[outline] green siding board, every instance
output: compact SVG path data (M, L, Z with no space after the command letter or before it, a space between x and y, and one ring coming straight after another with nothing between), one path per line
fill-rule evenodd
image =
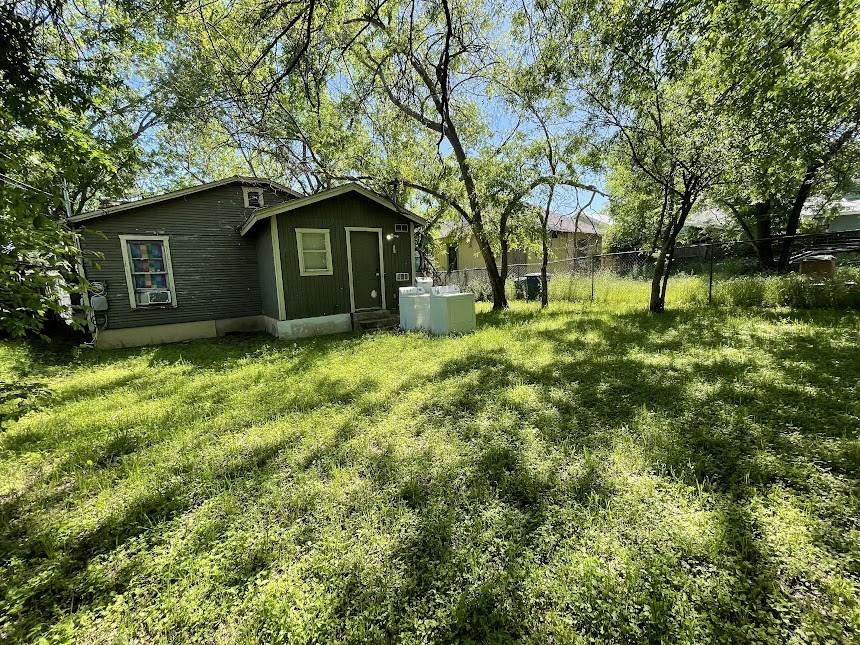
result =
M265 315L275 319L279 318L277 290L275 276L275 269L272 242L271 226L269 220L261 222L257 225L260 229L256 239L258 275L261 295L262 311Z
M87 279L106 283L109 303L108 328L122 328L259 315L262 310L261 290L257 267L257 251L254 239L243 238L237 231L250 212L244 205L241 184L236 183L83 222L80 226ZM132 309L130 305L119 235L168 235L178 306ZM266 206L283 201L290 197L266 189L264 195ZM92 258L92 253L101 254L100 258Z
M386 305L389 310L397 309L396 297L398 286L410 286L412 276L411 237L409 232L395 234L395 224L410 224L409 220L365 197L353 193L349 193L278 215L278 228L287 318L296 319L346 313L351 312L345 227L382 227L385 274ZM329 229L332 256L333 276L303 276L299 274L296 228L314 228ZM408 273L411 280L397 283L395 279L397 272ZM398 235L393 241L384 240L387 234Z

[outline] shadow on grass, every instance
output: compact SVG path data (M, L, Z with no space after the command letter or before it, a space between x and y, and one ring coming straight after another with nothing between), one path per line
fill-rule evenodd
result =
M608 314L595 308L541 311L536 307L479 314L480 329L517 327L508 347L490 352L463 339L464 352L431 366L381 406L363 407L361 397L378 386L372 374L349 385L313 370L333 352L360 346L361 338L343 337L287 343L254 336L119 352L83 361L89 365L144 358L146 370L168 365L185 367L170 384L168 409L135 432L96 433L18 495L0 502L0 564L15 563L0 581L2 590L19 598L9 618L13 638L42 623L51 624L80 606L103 607L132 583L134 567L95 587L82 575L87 566L136 538L165 531L170 521L220 494L238 480L253 486L281 468L280 457L299 440L289 431L220 462L202 451L200 459L165 463L160 482L86 532L54 544L28 515L49 506L61 514L76 474L85 469L121 479L125 462L146 450L168 450L173 409L216 400L209 423L218 424L238 386L218 377L249 365L286 358L290 373L307 374L307 385L286 392L279 382L247 383L242 392L249 411L229 422L234 434L289 413L310 413L325 408L350 411L353 417L304 452L290 467L330 482L341 470L354 466L373 494L415 514L415 525L397 539L390 558L406 572L399 588L366 585L359 571L341 570L334 616L351 621L369 606L387 607L381 639L394 640L413 616L429 614L428 598L451 607L432 633L437 641L500 641L527 638L535 601L526 585L529 567L553 557L538 538L553 527L558 510L599 513L621 492L608 460L624 439L640 447L646 469L672 483L713 494L725 531L724 562L707 562L709 566L733 568L732 595L745 599L745 607L713 598L712 629L736 641L785 628L779 567L760 545L760 528L748 508L749 500L779 486L807 492L817 472L837 472L856 481L860 454L840 425L857 418L857 404L844 402L845 378L860 373L860 358L831 342L829 325L840 323L837 316L804 313L811 328L778 338L759 332L744 336L730 311L686 309L657 317L637 311ZM405 458L389 445L356 448L355 440L389 415L398 399L406 399L432 384L442 392L413 411L427 428L448 428L464 447L458 466L439 470L433 462L439 455L417 448ZM649 582L650 612L625 625L617 614L567 610L581 636L617 640L677 637L671 603L678 583L667 573ZM68 389L52 406L127 389L129 393L107 413L159 399L165 384L149 382L139 374L124 374L93 388ZM2 442L4 452L24 453L58 438L22 433ZM236 571L237 585L248 585L274 556L261 552ZM551 360L533 361L516 349L532 344L551 347ZM586 454L583 468L563 478L559 473L569 457ZM554 468L535 468L534 455L558 460ZM778 324L787 318L769 312L760 319ZM214 534L199 546L215 545L221 536ZM859 510L854 499L844 511L849 516ZM830 550L849 549L834 540ZM351 513L362 514L360 498ZM552 536L557 544L570 536Z
M857 480L859 475L856 444L845 445L857 436L845 429L857 420L858 405L844 400L845 384L833 389L848 374L860 374L860 357L833 343L827 325L838 324L842 317L834 313L790 315L771 313L763 317L772 323L801 319L815 328L782 336L745 338L728 324L735 314L726 310L668 312L658 318L642 311L610 316L586 313L568 321L564 313L534 310L484 314L482 326L523 326L516 340L526 345L535 335L554 344L557 360L540 368L508 358L504 350L486 354L480 351L447 362L433 377L458 383L468 377L468 386L429 406L427 414L457 418L461 428L470 428L470 421L499 411L499 394L516 385L535 386L545 400L558 385L574 386L575 406L556 405L549 428L528 419L527 410L518 410L521 421L535 423L547 441L597 450L636 423L643 410L672 421L673 429L660 444L645 450L652 472L665 473L695 489L711 490L721 501L727 556L741 574L734 580L734 592L750 604L722 608L725 631L742 640L752 633L771 633L781 621L789 630L799 627L799 611L785 611L788 599L780 585L780 566L759 548L761 529L746 507L751 497L766 495L772 486L788 487L803 495L821 483L820 475L835 472ZM556 481L536 486L531 473L520 468L521 454L514 430L502 448L490 441L475 445L475 463L481 480L470 484L475 491L486 485L505 502L528 512L559 491ZM615 493L594 467L576 488L564 490L569 500L601 505ZM475 598L476 608L493 629L468 633L473 637L522 636L515 628L494 624L492 607ZM750 348L748 355L698 361L684 360L684 350L692 348L704 356L728 347ZM827 507L820 509L822 520L847 529L860 507L856 499L847 499L842 518L829 516ZM656 639L669 633L669 616L662 623L641 626ZM538 528L545 520L537 510L525 524ZM849 545L833 543L836 556L848 555ZM755 373L768 369L776 370L781 379ZM547 326L533 332L529 325L539 322ZM665 358L657 362L640 360L642 356ZM587 335L600 341L594 345L582 339ZM483 624L470 614L468 625ZM524 549L531 543L527 535L521 545ZM605 626L594 625L596 637ZM690 387L698 382L704 394ZM445 637L464 635L456 630ZM844 440L835 447L832 438Z

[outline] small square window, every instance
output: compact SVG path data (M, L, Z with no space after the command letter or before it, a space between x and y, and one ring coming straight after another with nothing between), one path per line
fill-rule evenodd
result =
M409 231L409 229L408 224L395 224L395 233L405 233Z
M244 201L246 208L262 208L264 204L263 190L261 188L247 187L243 187Z

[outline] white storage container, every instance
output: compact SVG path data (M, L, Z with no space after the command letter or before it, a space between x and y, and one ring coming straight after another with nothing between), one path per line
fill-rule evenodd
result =
M455 293L460 293L460 288L456 285L445 285L443 286L438 286L432 287L431 295L437 295Z
M407 331L420 330L430 330L430 295L424 292L418 287L400 287L399 293L400 328Z
M415 287L423 292L423 293L430 294L433 287L433 282L432 278L422 277L417 277L415 280Z
M435 335L446 335L473 332L476 326L474 293L444 293L430 296L430 330Z

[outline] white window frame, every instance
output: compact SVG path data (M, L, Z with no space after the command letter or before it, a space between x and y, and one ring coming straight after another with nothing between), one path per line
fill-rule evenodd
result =
M330 229L306 228L295 228L299 270L300 276L304 277L326 275L333 275L333 267L330 238ZM305 251L302 245L302 238L304 233L317 234L324 234L326 261L326 269L306 269L304 265L304 255ZM313 250L311 251L321 252L321 250Z
M261 208L265 206L264 195L264 191L262 187L248 186L243 186L243 196L244 204L245 208ZM249 192L255 192L259 193L260 202L258 206L250 206L248 198Z
M139 305L136 300L133 273L133 267L129 251L128 242L143 242L158 241L162 243L164 257L165 269L167 276L167 287L171 294L171 303L166 306L177 307L178 303L173 274L169 242L169 236L137 235L119 235L128 291L130 305L132 309L142 308L147 309L151 307L166 307L162 304L152 305Z

